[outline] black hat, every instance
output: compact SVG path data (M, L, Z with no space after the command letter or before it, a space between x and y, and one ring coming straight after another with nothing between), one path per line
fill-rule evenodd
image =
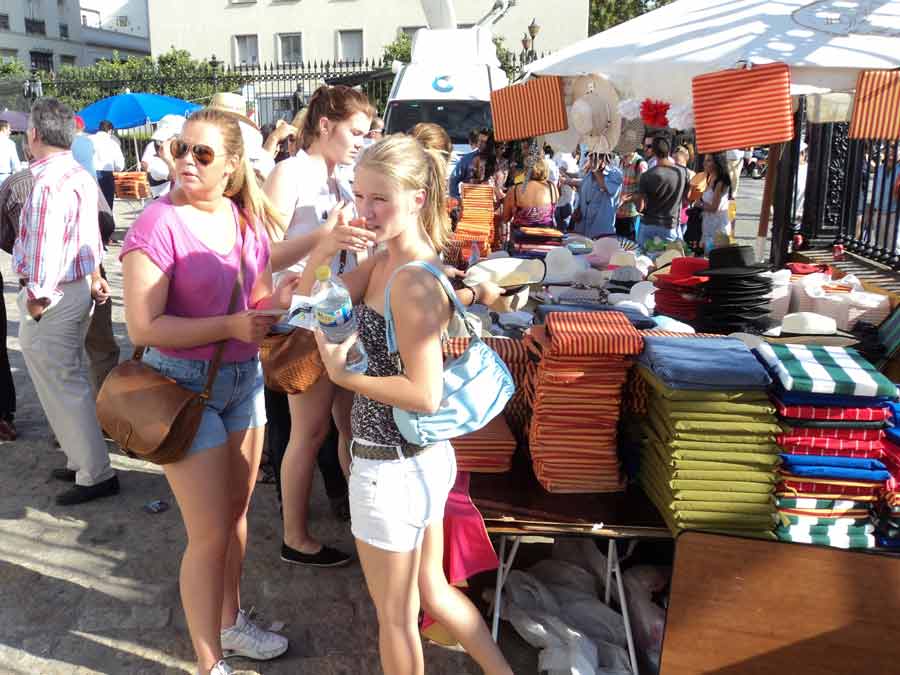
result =
M733 276L737 277L752 276L768 269L768 265L761 263L755 263L755 254L752 246L731 246L729 247L715 248L710 251L709 256L710 265L709 269L704 271L702 275L711 277L720 276Z

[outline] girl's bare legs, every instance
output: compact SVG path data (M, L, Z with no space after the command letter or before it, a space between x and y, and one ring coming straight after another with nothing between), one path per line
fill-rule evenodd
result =
M282 503L284 527L284 544L305 554L313 554L319 551L320 545L308 532L309 503L316 457L329 429L328 417L331 413L335 387L327 377L322 376L312 387L302 394L288 396L291 415L291 432L281 469Z
M234 626L240 605L240 581L247 542L247 515L253 490L255 486L264 440L264 426L230 434L228 440L229 478L226 493L230 501L229 512L233 528L225 565L221 622L222 629Z
M376 548L357 539L356 545L369 592L376 609L379 626L379 649L384 675L424 675L424 662L418 626L419 601L417 585L420 550L416 549L407 553L397 553Z
M422 606L427 613L447 629L484 671L486 675L514 675L501 651L493 640L484 620L470 600L458 589L448 583L443 568L443 554L444 544L443 521L439 519L430 524L426 530L422 547L421 560L418 576L418 584Z
M234 535L234 521L228 517L231 499L225 487L229 470L229 449L228 444L189 455L182 460L163 467L180 509L187 533L188 542L182 560L179 579L182 601L191 638L201 672L208 672L222 657L220 635L226 560L226 555Z

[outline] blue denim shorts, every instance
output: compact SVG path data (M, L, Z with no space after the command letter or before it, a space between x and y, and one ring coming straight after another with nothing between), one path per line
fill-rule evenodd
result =
M263 373L259 359L255 357L247 361L222 364L218 372L197 433L188 454L224 445L230 433L264 426L266 422ZM143 362L176 381L180 385L192 391L202 392L206 384L210 362L204 360L184 359L167 356L154 349L148 349L143 356Z

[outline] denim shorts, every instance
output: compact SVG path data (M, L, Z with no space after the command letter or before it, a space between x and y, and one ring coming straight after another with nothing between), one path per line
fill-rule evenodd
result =
M231 433L264 426L266 422L262 369L258 357L246 361L222 364L219 369L197 433L188 454L223 445ZM176 381L180 385L192 391L202 392L206 384L210 362L205 360L184 359L167 356L154 349L148 349L143 356L143 362Z
M455 453L449 442L441 442L412 458L392 460L371 460L353 457L349 482L349 498L351 517L351 530L354 537L376 548L396 552L409 552L421 546L426 528L430 523L443 518L448 495L455 482L457 471ZM354 444L360 443L360 439L354 439Z

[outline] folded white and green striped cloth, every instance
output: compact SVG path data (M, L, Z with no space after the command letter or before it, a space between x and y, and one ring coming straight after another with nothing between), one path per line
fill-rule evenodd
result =
M845 347L790 344L786 345L762 343L755 350L779 381L785 390L793 392L833 394L855 396L882 396L897 398L897 387L856 351Z

